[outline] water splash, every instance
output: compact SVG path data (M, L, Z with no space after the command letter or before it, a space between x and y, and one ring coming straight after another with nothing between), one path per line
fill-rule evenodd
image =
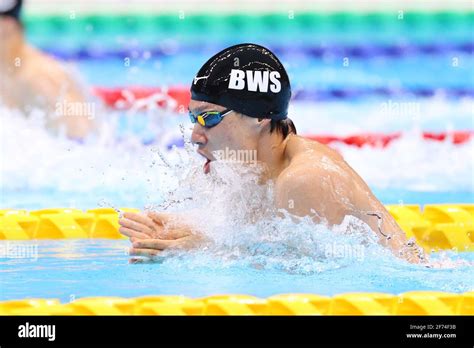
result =
M187 222L206 237L207 243L197 250L186 251L170 250L163 253L159 261L178 267L192 267L203 266L228 267L238 265L250 266L256 268L283 270L290 273L307 274L326 271L336 268L347 267L354 263L364 263L366 259L381 258L393 263L394 257L391 252L380 246L376 234L363 222L352 216L346 216L342 223L330 229L325 223L315 224L311 217L297 218L284 211L277 211L274 204L273 189L272 183L262 184L259 179L263 169L257 165L242 166L236 163L221 161L212 162L210 174L205 175L200 167L193 162L197 161L192 155L185 152L188 156L184 160L186 164L175 159L173 163L165 159L165 166L173 173L172 177L174 181L169 181L166 186L168 191L164 202L158 205L152 205L153 209L175 213L180 222ZM188 259L183 263L182 258Z
M166 184L167 192L161 195L166 197L161 204L151 205L153 209L179 214L178 220L188 222L207 238L208 242L202 249L190 251L167 251L163 253L161 261L176 267L228 267L238 265L243 265L259 268L283 270L290 273L305 274L324 272L335 268L352 267L355 263L360 266L366 263L377 262L388 267L395 265L406 266L407 262L394 256L391 251L380 245L378 235L366 224L354 216L346 216L340 224L329 228L325 223L315 224L311 217L297 218L284 211L277 211L273 203L273 183L262 184L259 178L264 169L256 165L241 166L241 164L223 161L212 161L210 174L205 175L201 169L202 161L194 156L193 148L189 147L177 157L171 152L168 158L162 158L164 167L172 173L171 178ZM444 269L471 266L471 263L453 261L450 257L445 259L431 261L415 267Z
M111 121L100 124L100 131L81 142L74 141L51 133L44 127L46 113L36 109L26 116L18 111L8 109L0 105L0 112L2 116L2 127L0 127L2 164L1 180L3 188L10 189L24 189L33 190L48 189L69 192L88 192L107 189L128 192L135 190L142 191L151 173L146 167L153 161L153 153L146 151L150 146L144 146L139 136L133 133L124 138L120 138L114 122L121 114L114 114L108 115Z

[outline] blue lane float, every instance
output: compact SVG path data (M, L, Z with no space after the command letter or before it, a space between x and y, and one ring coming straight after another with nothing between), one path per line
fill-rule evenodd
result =
M465 42L457 44L448 44L444 43L432 44L406 45L354 45L342 46L340 45L328 46L319 45L315 46L270 46L269 48L278 55L301 55L313 58L322 58L328 56L332 56L351 57L359 59L368 59L376 57L381 57L394 58L413 55L443 55L455 53L470 54L474 53L474 42ZM69 50L62 50L55 47L44 47L43 49L55 57L66 60L85 60L118 58L122 59L126 58L153 57L171 56L177 54L201 54L206 55L219 50L222 46L214 45L206 45L204 46L192 45L181 46L177 45L171 48L163 46L153 47L147 49L142 47L138 48L107 49L103 49L96 47L84 47L78 50L73 51Z

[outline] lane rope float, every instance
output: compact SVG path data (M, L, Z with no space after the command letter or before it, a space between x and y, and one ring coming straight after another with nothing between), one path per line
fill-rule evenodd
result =
M132 298L114 297L92 297L80 298L68 303L62 303L57 299L44 299L38 298L18 300L0 301L0 315L474 315L474 292L452 293L433 291L411 291L396 295L385 293L375 293L359 292L338 294L331 297L314 294L280 294L263 299L248 295L239 294L217 295L200 298L192 298L176 295L152 295Z
M91 92L96 96L103 100L106 105L112 108L121 110L133 107L135 102L143 100L148 102L140 106L140 109L147 109L151 106L170 107L176 111L187 110L190 98L189 86L151 87L129 86L131 87L103 87L97 86L92 88ZM292 97L292 101L335 101L370 97L391 98L407 97L426 98L442 95L448 98L474 98L474 89L466 88L450 88L446 89L424 88L395 89L382 87L376 88L332 88L321 90L295 90ZM156 102L153 98L157 98Z
M84 211L73 208L52 208L29 211L14 209L0 209L0 240L64 239L84 239L89 238L126 239L118 231L118 212L112 208L97 208ZM416 242L428 252L440 250L474 251L474 204L429 204L424 206L421 212L419 205L387 205L386 208L399 224L406 234L408 239L415 238ZM138 212L138 209L125 208L121 211L131 211Z
M300 57L304 56L309 58L318 59L330 56L341 57L347 57L357 59L368 59L381 57L396 58L419 55L433 55L471 54L474 49L474 43L469 41L467 42L452 44L441 43L425 44L386 44L346 45L310 46L312 45L298 46L285 46L269 45L269 49L280 56L288 55ZM117 59L138 59L142 58L146 59L152 57L156 58L160 57L173 56L179 54L198 54L207 55L217 52L221 46L217 45L196 46L192 45L180 45L177 43L171 48L165 45L145 48L141 47L119 48L96 47L94 45L82 47L76 50L53 47L42 47L43 50L59 59L68 60L83 60L106 59L116 58Z

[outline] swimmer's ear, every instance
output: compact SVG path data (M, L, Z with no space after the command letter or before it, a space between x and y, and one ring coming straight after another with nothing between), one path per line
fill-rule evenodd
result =
M259 118L257 119L256 128L260 131L258 132L263 132L269 125L269 121L271 120L264 118Z

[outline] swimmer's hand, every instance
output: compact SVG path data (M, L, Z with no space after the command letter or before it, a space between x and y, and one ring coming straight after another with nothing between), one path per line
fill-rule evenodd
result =
M136 213L126 212L119 221L120 227L118 232L130 238L132 245L130 249L130 255L152 257L156 256L163 250L173 248L189 249L195 247L202 241L202 237L193 230L191 226L180 221L178 216L172 214L151 212L145 213Z

